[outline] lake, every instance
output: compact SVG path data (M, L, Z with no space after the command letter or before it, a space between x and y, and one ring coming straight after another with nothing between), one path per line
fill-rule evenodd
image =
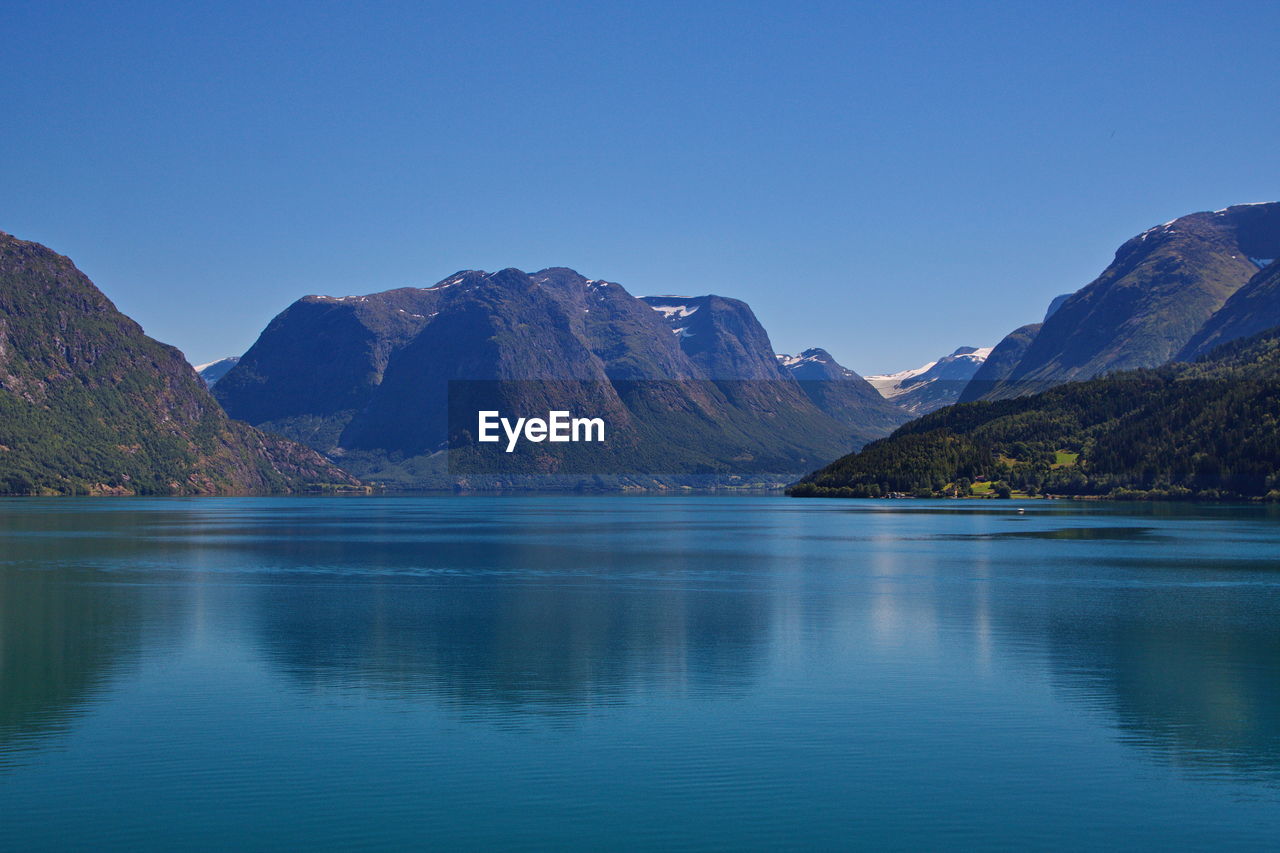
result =
M982 501L830 501L708 496L507 496L244 499L17 499L0 501L0 850L109 849L489 848L518 849L1273 848L1280 837L1280 511L1259 506Z

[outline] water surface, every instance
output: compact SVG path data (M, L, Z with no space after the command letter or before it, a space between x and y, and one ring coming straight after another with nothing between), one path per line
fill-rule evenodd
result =
M1270 848L1280 832L1280 515L1263 507L1026 502L930 502L798 501L777 497L561 497L0 500L0 849L593 848L657 849L1006 847Z

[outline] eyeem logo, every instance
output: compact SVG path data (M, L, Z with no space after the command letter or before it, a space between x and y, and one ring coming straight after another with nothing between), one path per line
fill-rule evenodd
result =
M604 442L605 424L602 418L583 418L571 417L569 411L550 411L547 418L519 418L513 423L495 410L478 411L478 441L492 443L501 441L502 436L497 433L500 426L507 439L506 452L511 453L521 438L533 442Z

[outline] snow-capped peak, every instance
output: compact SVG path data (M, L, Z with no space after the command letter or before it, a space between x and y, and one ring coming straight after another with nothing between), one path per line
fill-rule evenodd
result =
M900 386L908 380L926 373L939 363L936 361L932 361L917 368L905 370L890 374L872 375L864 377L878 391L887 398L891 398L902 391Z
M236 365L240 359L237 355L216 360L215 361L194 366L195 370L205 382L208 387L212 387Z
M971 352L965 353L954 353L952 357L968 359L980 363L985 362L995 347L981 347L975 349Z
M890 374L873 375L865 377L886 399L891 399L939 380L965 382L989 356L995 347L960 347L947 356L919 367Z

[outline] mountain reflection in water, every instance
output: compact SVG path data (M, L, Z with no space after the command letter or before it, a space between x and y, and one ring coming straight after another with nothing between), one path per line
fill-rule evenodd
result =
M234 841L250 799L312 814L376 815L384 824L348 841L392 846L419 836L426 816L448 844L496 843L522 827L534 846L595 843L624 831L639 846L837 842L859 826L869 837L930 844L1000 836L1030 843L1145 842L1233 833L1247 843L1280 826L1280 580L1275 567L1280 524L1265 508L1044 504L1021 516L983 504L790 501L772 498L490 498L3 501L0 517L0 809L16 846L46 846L52 803L93 816L107 846L182 842L183 822L159 832L146 804L171 795L160 783L184 777L189 796L226 804L225 815L204 818L212 838ZM401 762L430 758L433 782L462 800L432 813L411 774L397 796L372 785L368 798L337 782L336 770L395 779ZM128 768L134 785L104 812L87 798ZM1170 810L1159 830L1124 812L1137 790L1145 807ZM604 762L621 776L583 788ZM477 818L507 801L506 824ZM1081 810L1093 815L1089 827L1063 828ZM299 824L278 839L308 840ZM965 806L980 791L987 808Z

